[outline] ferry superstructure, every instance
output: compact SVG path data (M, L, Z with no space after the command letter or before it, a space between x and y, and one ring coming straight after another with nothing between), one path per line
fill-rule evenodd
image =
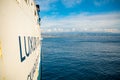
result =
M39 5L36 5L34 1L32 0L0 0L0 80L37 80L37 78L39 74L39 65L41 61L41 57L40 59L41 53L41 36L40 23L40 19L38 15L39 9Z

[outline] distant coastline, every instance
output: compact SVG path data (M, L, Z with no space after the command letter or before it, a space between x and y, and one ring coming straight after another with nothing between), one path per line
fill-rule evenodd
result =
M57 37L55 38L68 37L76 37L89 36L120 36L120 33L109 33L95 32L62 32L60 33L54 32L50 33L42 33L42 37L45 38L53 38Z

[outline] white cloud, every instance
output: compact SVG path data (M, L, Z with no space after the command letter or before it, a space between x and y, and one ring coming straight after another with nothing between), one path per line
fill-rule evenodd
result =
M115 1L113 0L94 0L94 4L97 6L100 6L108 3L112 1Z
M42 19L41 26L44 32L62 32L75 31L79 31L84 32L82 31L89 32L120 32L120 15L119 15L120 13L110 13L104 14L90 15L89 13L89 15L85 13L86 14L82 13L84 14L72 15L65 17L61 18L51 17L45 17Z
M56 8L55 4L59 1L65 6L65 7L70 8L76 5L76 4L80 4L81 2L81 0L37 0L35 1L39 4L40 4L42 12L43 11L48 11L52 9L55 9Z
M59 0L39 0L41 1L37 0L36 1L39 5L40 3L41 9L42 11L46 11L50 10L56 6L52 5L54 3L58 1Z
M81 2L81 0L68 0L70 1L66 0L62 0L63 5L67 7L68 8L70 8L76 5L76 4L80 4Z

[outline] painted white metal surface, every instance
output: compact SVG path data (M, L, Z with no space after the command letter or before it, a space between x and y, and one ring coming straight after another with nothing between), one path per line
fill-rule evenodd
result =
M37 80L39 66L41 51L41 46L40 42L41 38L41 34L40 27L37 21L38 17L36 14L36 8L34 2L31 0L0 0L0 80ZM30 2L25 2L25 1L29 1Z

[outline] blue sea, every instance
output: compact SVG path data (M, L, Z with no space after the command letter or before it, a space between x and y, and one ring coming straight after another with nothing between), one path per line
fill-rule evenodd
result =
M120 80L120 34L108 33L81 33L77 32L79 33L55 33L43 34L42 49L42 80Z

